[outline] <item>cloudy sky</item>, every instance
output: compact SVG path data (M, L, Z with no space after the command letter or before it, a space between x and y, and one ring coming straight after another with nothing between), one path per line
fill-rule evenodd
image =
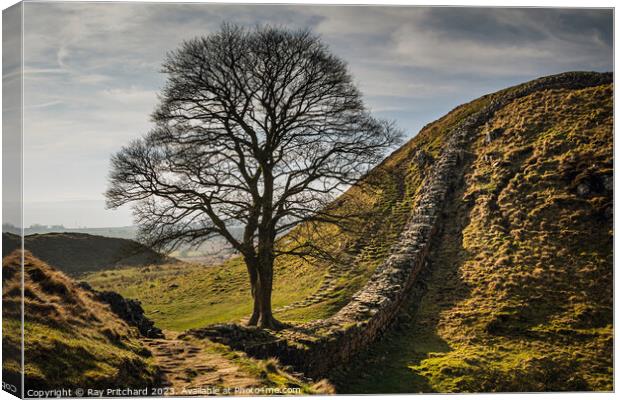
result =
M321 6L275 6L133 3L26 3L24 11L25 29L24 45L25 161L25 226L35 223L94 227L131 225L131 215L128 209L114 211L104 210L103 192L106 188L110 155L131 139L144 133L151 125L148 117L157 100L156 95L165 78L159 71L164 55L185 39L215 31L224 20L244 25L271 24L294 28L307 27L318 33L336 54L346 60L369 106L377 116L396 120L409 136L414 136L420 128L462 103L496 90L541 76L571 70L609 71L613 69L612 10L447 8Z

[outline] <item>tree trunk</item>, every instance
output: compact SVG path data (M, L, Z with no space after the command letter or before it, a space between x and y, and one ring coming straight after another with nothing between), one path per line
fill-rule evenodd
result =
M248 325L253 326L257 325L259 320L260 314L260 301L259 294L258 273L257 264L253 261L246 258L245 260L249 276L250 277L251 293L253 300L253 311L248 321Z
M258 323L258 327L277 330L283 328L283 324L274 318L272 310L271 298L272 294L273 268L273 262L269 266L261 265L261 269L259 269L259 290L257 298L259 299L260 315Z
M284 325L274 318L272 309L271 300L273 284L273 259L270 257L261 257L261 261L257 262L253 260L246 260L247 267L251 285L251 292L253 299L253 311L248 321L248 325L253 326L258 326L262 328L273 329L281 329Z

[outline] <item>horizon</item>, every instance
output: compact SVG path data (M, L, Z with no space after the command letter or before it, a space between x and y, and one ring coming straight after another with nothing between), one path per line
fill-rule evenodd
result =
M223 21L247 26L270 24L291 28L307 28L320 35L335 55L345 60L369 107L375 116L394 120L409 140L425 125L442 116L457 106L486 94L539 77L572 70L613 71L613 14L611 9L513 8L457 8L386 6L346 6L120 3L26 3L24 7L27 14L24 43L24 225L64 225L65 229L129 227L134 225L129 208L105 211L103 193L106 188L110 155L151 128L149 116L156 103L156 95L165 78L158 70L166 52L175 49L180 41L217 30Z

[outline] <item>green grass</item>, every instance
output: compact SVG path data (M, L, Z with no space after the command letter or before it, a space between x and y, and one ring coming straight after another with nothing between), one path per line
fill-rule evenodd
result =
M25 322L24 327L25 349L25 378L26 388L39 390L88 388L92 389L160 387L162 384L157 364L160 360L152 355L134 328L127 325L89 292L76 285L72 279L28 254L25 257ZM201 351L189 357L200 359L215 371L214 385L223 388L234 387L234 383L257 388L299 388L299 394L330 393L334 389L326 382L312 383L294 374L287 368L280 366L276 360L255 360L240 352L233 351L229 347L206 340L188 338L194 348L198 347ZM19 314L21 277L19 273L19 255L16 251L3 260L3 350L7 356L3 362L3 373L8 377L18 379L22 369L19 360L8 356L20 354L21 332L21 319ZM196 376L201 373L180 366L175 373L184 376Z
M141 268L125 268L89 275L85 279L96 288L114 290L129 298L135 298L141 301L147 315L154 320L159 327L170 330L181 331L214 323L237 320L251 314L251 307L249 283L245 270L245 266L240 259L236 258L220 266L211 267L179 264L153 267L148 272ZM302 266L284 274L276 274L273 306L278 307L303 298L311 293L321 284L324 271Z
M85 385L95 388L105 388L111 385L122 385L138 387L146 382L144 372L140 372L143 378L137 379L128 372L146 370L151 374L155 374L155 367L146 359L138 355L144 349L137 340L126 339L122 344L113 342L97 332L89 331L77 333L75 329L67 330L60 329L36 322L25 322L25 360L27 380L33 385L41 384L47 387L81 387Z
M311 241L335 258L335 262L314 258L302 259L288 256L277 260L274 278L273 304L275 308L302 301L318 291L329 269L333 277L334 289L317 302L284 311L276 311L276 317L287 322L303 322L325 318L335 313L348 302L353 294L362 287L380 263L384 260L407 220L424 176L432 167L431 162L420 166L411 157L419 150L431 155L437 153L443 136L462 118L472 113L487 102L483 99L458 108L451 114L424 128L421 133L375 168L364 181L362 187L353 187L337 201L336 207L344 212L352 209L366 213L365 217L351 220L347 232L330 225L313 226L301 225L287 235L301 241ZM82 277L96 289L117 291L126 297L140 300L148 317L154 320L159 327L175 331L182 331L215 323L241 320L252 312L249 283L244 263L238 256L214 267L188 263L171 265L118 269L93 273Z
M447 207L443 233L431 255L431 273L421 282L409 307L403 310L398 327L331 378L341 393L527 391L566 390L610 390L612 386L611 346L612 342L611 297L612 256L611 193L602 184L612 174L612 137L611 86L585 89L540 91L507 104L480 131L468 151L471 158L464 172L464 182ZM436 157L447 135L458 123L496 97L515 89L508 89L461 106L423 129L421 133L379 165L367 180L381 183L366 193L354 187L341 201L338 207L368 210L373 217L357 222L356 233L345 233L331 227L319 227L318 232L300 227L291 234L314 241L339 258L343 269L335 274L335 289L319 302L276 314L281 320L299 322L324 318L338 311L366 281L385 256L403 226L423 179L433 165L415 162L420 151ZM97 288L114 290L141 300L148 314L161 327L178 331L218 322L238 320L250 314L249 290L244 265L237 257L219 266L180 265L147 269L129 269L93 274L86 278ZM280 259L275 276L274 305L278 307L305 299L320 287L330 265L322 260ZM505 130L500 137L487 144L485 134L497 128ZM578 194L582 184L591 188L586 195Z
M191 339L197 342L201 342L202 345L207 347L209 351L229 360L240 367L241 370L247 373L251 376L257 377L263 387L284 389L287 388L299 388L299 394L324 394L333 393L333 388L327 381L321 381L314 383L310 383L306 380L302 380L292 374L290 367L282 367L276 359L259 360L247 357L244 353L232 350L227 346L211 342L207 340Z
M481 131L471 150L474 159L465 171L466 181L448 205L443 232L432 252L430 277L417 289L425 294L415 297L395 330L350 364L349 369L332 376L339 393L539 391L613 390L612 261L613 227L608 213L612 203L611 191L602 184L612 174L612 87L606 86L581 90L554 90L535 93L510 104L496 114ZM497 128L505 128L501 137L490 143L485 142L486 132ZM577 189L581 183L591 188L587 194L580 194Z
M217 394L243 395L254 394L271 394L266 389L273 391L277 394L285 390L294 389L289 394L320 394L333 393L333 387L326 381L312 382L297 374L293 373L290 367L284 367L275 359L260 360L249 357L243 352L233 350L229 347L206 339L199 339L193 336L183 336L181 344L175 340L174 349L185 348L185 357L169 359L162 358L161 354L156 354L155 359L162 362L162 368L166 370L171 389L176 396L201 394L201 389L211 388ZM245 390L242 394L233 391L238 388Z

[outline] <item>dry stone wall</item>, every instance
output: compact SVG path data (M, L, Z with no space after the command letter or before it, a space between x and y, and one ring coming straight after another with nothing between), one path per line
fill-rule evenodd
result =
M490 96L488 104L480 110L461 121L450 133L439 156L433 162L432 173L426 177L421 190L419 200L389 257L377 269L365 287L355 294L350 302L330 318L313 322L277 333L234 325L220 325L187 332L198 337L205 337L224 343L258 358L276 357L310 377L323 377L330 369L344 362L375 340L392 323L426 262L432 240L440 228L440 214L453 182L463 174L459 165L469 140L475 137L478 130L498 110L514 100L540 90L559 88L576 89L610 83L614 79L610 73L566 73L533 81Z

